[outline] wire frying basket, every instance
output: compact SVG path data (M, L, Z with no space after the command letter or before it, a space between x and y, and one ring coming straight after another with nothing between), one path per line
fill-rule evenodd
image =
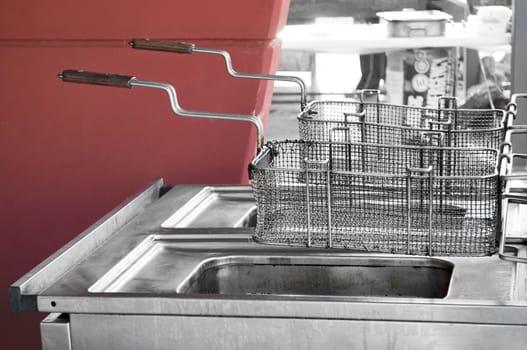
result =
M466 149L442 147L393 146L358 143L328 143L301 141L268 142L251 166L251 177L258 210L258 221L254 238L261 243L296 246L343 248L374 252L426 255L458 255L465 256L493 254L496 250L500 224L499 205L500 181L498 170L498 152L494 149ZM335 158L335 154L347 155Z
M404 145L419 145L423 135L434 133L439 134L444 141L443 145L451 147L485 147L498 149L500 145L504 140L509 122L509 113L503 110L490 109L484 110L457 109L455 98L443 97L439 99L438 108L417 107L380 103L377 95L374 101L365 101L363 94L377 94L368 90L361 93L360 101L311 101L298 116L300 139L312 141L329 141L330 131L336 128L348 127L352 132L352 140L359 142L369 142L381 144Z

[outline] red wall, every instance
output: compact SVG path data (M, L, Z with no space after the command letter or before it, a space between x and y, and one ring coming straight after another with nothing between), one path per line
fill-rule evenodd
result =
M44 1L33 0L3 1L0 5L0 39L54 39L80 39L84 40L99 39L119 39L140 36L156 38L219 39L274 39L278 29L285 25L289 7L289 0L229 0L225 1L205 0L184 1L180 0L116 0L110 1L98 0L86 1L48 0Z
M0 75L1 79L0 158L0 220L4 244L0 245L1 287L1 308L2 348L35 349L40 348L39 321L46 315L33 313L13 314L8 309L7 289L10 284L111 209L158 177L163 177L167 183L247 183L247 165L254 152L255 134L252 126L239 122L189 119L172 115L164 92L143 88L123 89L63 83L56 76L59 71L71 68L134 75L139 79L169 82L175 86L182 106L187 109L263 115L265 121L271 102L272 84L232 78L227 75L222 58L205 55L181 55L134 50L126 42L134 36L191 41L200 46L225 49L232 54L235 69L241 72L269 73L276 69L280 44L273 39L286 20L289 0L170 1L162 0L145 2L136 0L76 2L65 0L0 2Z

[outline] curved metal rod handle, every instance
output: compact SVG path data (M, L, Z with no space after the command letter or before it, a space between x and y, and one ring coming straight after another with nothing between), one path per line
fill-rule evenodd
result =
M500 153L498 157L498 173L501 175L508 175L508 173L512 172L511 166L512 162L512 156L509 154L504 153L502 148L503 144L500 147ZM504 159L506 162L506 167L503 171L503 163Z
M230 55L227 51L214 49L200 48L190 43L143 39L133 39L129 44L134 48L179 53L199 53L219 55L224 58L228 74L236 78L243 78L263 80L283 81L288 82L295 83L299 86L301 97L300 96L301 111L303 111L307 104L307 95L305 82L301 79L295 76L288 76L264 74L258 74L240 73L234 70Z
M512 109L517 108L515 107L509 107L513 105L508 104L507 107L507 108L511 108L510 110L508 109L505 113L502 119L502 123L506 128L510 128L512 126L513 122L516 118L516 111Z
M177 115L185 117L219 119L239 121L250 122L256 127L257 133L257 152L261 151L264 141L264 130L262 120L255 116L247 115L229 114L191 111L181 108L178 102L176 92L173 86L169 84L157 82L137 80L136 77L120 75L91 72L87 72L79 70L66 70L58 74L59 78L66 82L90 84L131 88L135 86L158 89L164 90L168 95L172 111Z

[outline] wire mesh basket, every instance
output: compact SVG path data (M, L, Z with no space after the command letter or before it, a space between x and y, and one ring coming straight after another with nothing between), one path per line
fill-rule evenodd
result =
M509 121L507 111L494 109L478 110L458 109L452 98L442 98L443 100L437 108L414 107L373 102L347 101L311 101L298 117L300 138L309 141L330 141L330 133L332 129L348 127L351 131L350 141L389 144L415 145L420 143L423 134L434 132L442 135L444 146L455 147L486 147L498 149L499 145L503 142Z
M254 238L261 243L297 246L342 248L378 252L425 255L487 255L496 251L499 226L499 177L497 169L498 153L495 149L467 149L439 147L393 146L357 143L329 143L298 141L268 142L265 148L251 164L251 178L258 210L258 221ZM335 154L347 155L335 158Z

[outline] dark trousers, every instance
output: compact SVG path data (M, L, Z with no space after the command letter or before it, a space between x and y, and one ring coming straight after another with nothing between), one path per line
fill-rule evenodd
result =
M360 66L362 75L360 80L357 86L357 89L378 89L380 79L385 79L386 61L386 55L383 53L375 53L377 54L360 55Z

